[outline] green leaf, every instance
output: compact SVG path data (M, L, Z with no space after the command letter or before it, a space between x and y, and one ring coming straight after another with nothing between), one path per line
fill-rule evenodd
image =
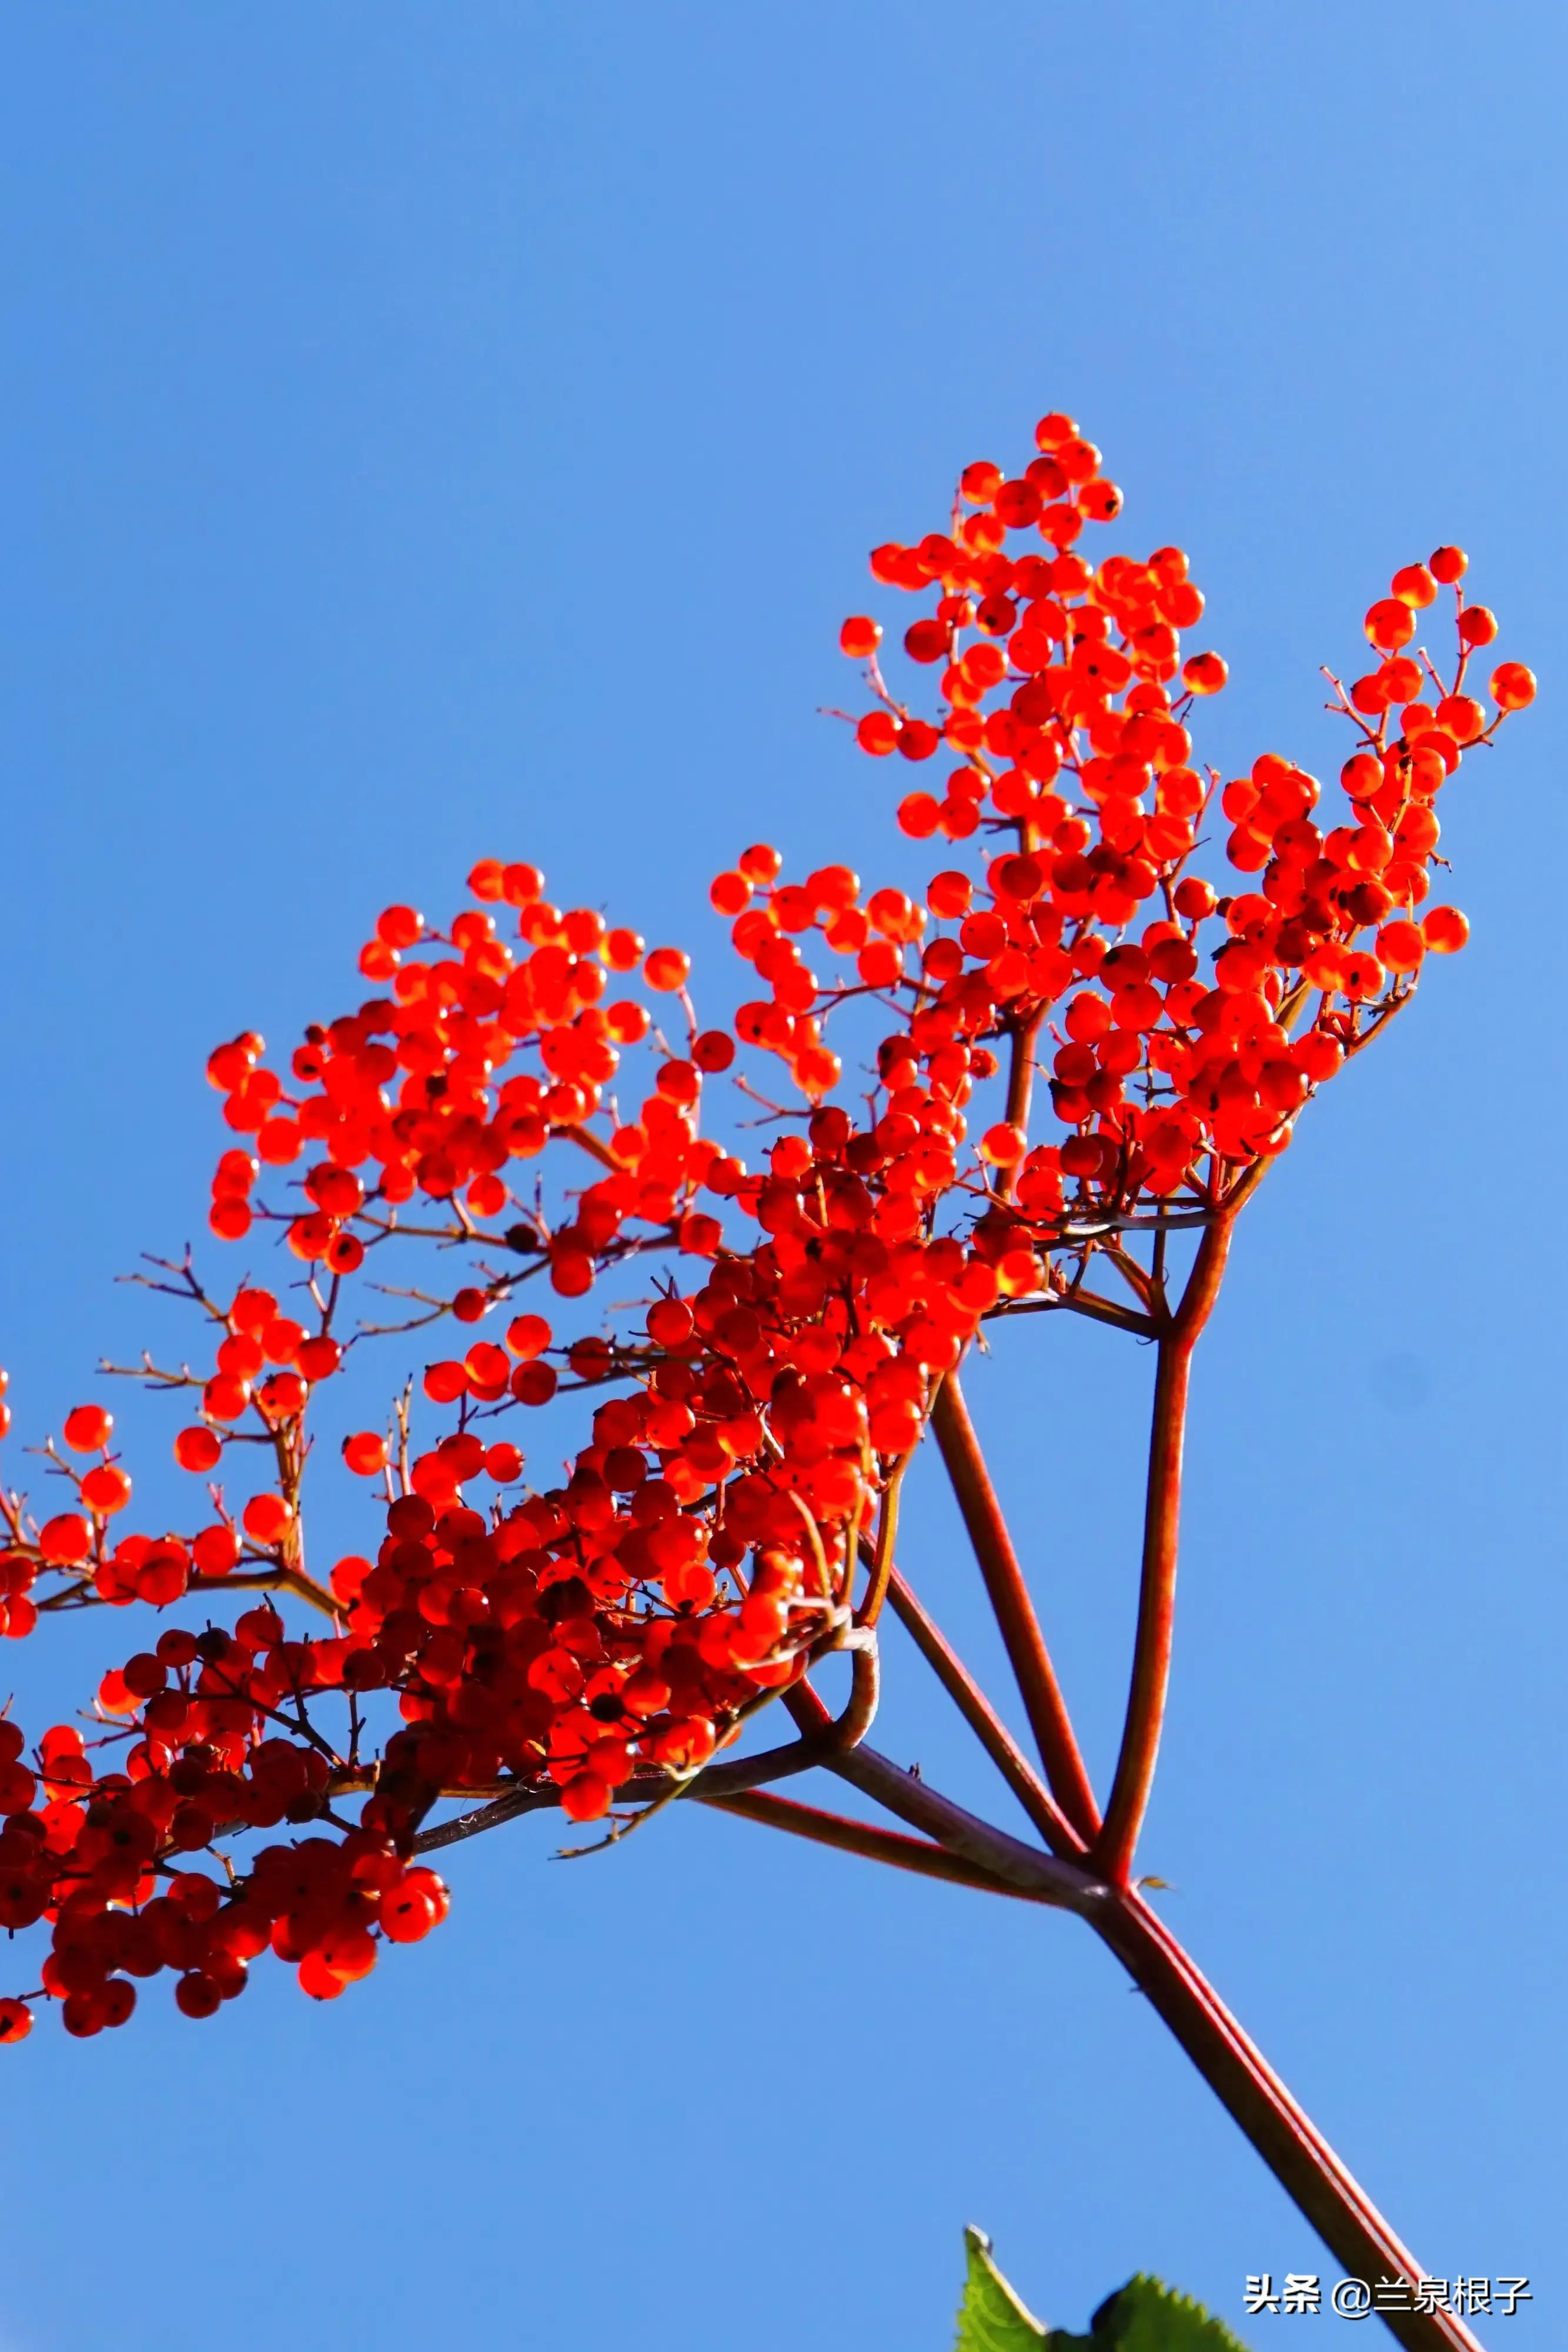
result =
M1225 2325L1206 2313L1197 2302L1145 2274L1137 2274L1103 2304L1093 2315L1091 2338L1086 2339L1100 2352L1247 2352ZM1084 2339L1062 2338L1063 2346Z
M1193 2300L1143 2274L1136 2275L1098 2307L1087 2336L1046 2327L1030 2313L996 2265L986 2233L971 2226L965 2231L968 2271L957 2322L956 2352L1247 2352L1237 2337Z
M1022 2304L992 2260L988 2237L973 2225L965 2230L968 2270L958 2317L956 2352L1034 2352L1051 2342L1048 2333Z

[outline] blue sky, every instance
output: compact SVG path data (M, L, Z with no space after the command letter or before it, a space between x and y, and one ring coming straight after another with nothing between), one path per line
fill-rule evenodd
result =
M785 5L164 6L12 11L0 29L6 562L0 702L5 803L4 1331L20 1433L41 1431L153 1326L115 1275L201 1227L218 1124L200 1068L211 1043L253 1023L278 1041L341 1003L366 922L389 898L450 903L475 856L520 856L653 935L721 944L706 882L748 839L902 877L885 782L816 710L844 692L835 626L866 600L866 548L936 525L960 463L1024 455L1041 410L1067 406L1103 447L1138 541L1186 545L1233 675L1203 747L1226 769L1267 747L1332 763L1316 664L1353 660L1361 612L1395 567L1457 538L1542 697L1444 817L1475 944L1317 1108L1251 1213L1198 1372L1176 1698L1147 1849L1173 1921L1431 2271L1533 2274L1538 2301L1496 2335L1520 2347L1563 2341L1562 1768L1561 927L1564 37L1557 10L1132 5ZM1238 2321L1245 2273L1333 2267L1184 2061L1082 1929L684 1812L604 1860L561 1866L538 1823L462 1852L450 1925L337 2006L314 2009L274 1969L208 2028L151 1998L127 2032L87 2046L42 2032L5 2065L3 2352L227 2348L635 2341L643 2352L945 2345L972 2219L1037 2308L1071 2326L1134 2267L1160 2269ZM1000 1350L973 1385L1094 1766L1107 1771L1124 1693L1145 1366L1103 1333L1051 1327ZM991 1664L956 1526L933 1485L908 1554L964 1649ZM898 1656L880 1744L978 1801L984 1785ZM59 1700L102 1659L83 1635L70 1654L9 1654L21 1689Z

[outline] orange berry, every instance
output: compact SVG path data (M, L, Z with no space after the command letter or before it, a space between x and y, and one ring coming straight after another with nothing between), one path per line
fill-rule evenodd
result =
M926 617L915 623L905 633L904 643L905 651L914 661L927 665L946 660L951 640L951 632L947 625L939 619Z
M240 1555L238 1541L232 1528L222 1524L199 1531L192 1545L192 1555L196 1569L203 1576L220 1577L228 1574L237 1563Z
M1020 1128L1009 1122L998 1122L985 1132L978 1148L981 1158L999 1167L1012 1167L1022 1158L1028 1148L1027 1137Z
M351 1472L360 1476L376 1476L385 1468L388 1457L386 1443L382 1436L374 1432L360 1432L344 1438L342 1449L345 1464Z
M220 1373L206 1382L203 1391L202 1409L210 1420L225 1422L238 1420L245 1412L249 1402L249 1389L246 1381Z
M1464 551L1455 546L1445 545L1435 551L1428 560L1427 568L1437 582L1444 584L1456 584L1468 569L1468 557Z
M551 1327L545 1318L538 1315L527 1314L515 1318L508 1327L505 1336L507 1348L515 1355L526 1360L535 1358L550 1343Z
M253 1033L247 1033L214 1049L205 1066L209 1083L220 1091L233 1092L248 1077L264 1047L262 1040Z
M480 1341L467 1350L464 1362L469 1383L476 1389L500 1390L506 1384L511 1367L506 1350L495 1342Z
M1177 885L1173 898L1177 913L1188 920L1202 920L1211 914L1217 903L1216 894L1211 885L1199 877L1186 877Z
M698 1070L710 1075L719 1073L730 1067L735 1058L735 1042L727 1030L711 1030L701 1033L695 1041L692 1049L692 1058Z
M737 916L749 905L753 887L739 872L727 871L716 876L710 886L710 902L717 912L728 918Z
M1461 640L1468 647L1478 647L1492 643L1499 632L1495 614L1484 605L1467 606L1458 616L1458 633Z
M1439 700L1435 715L1437 725L1450 735L1461 746L1475 740L1485 730L1486 719L1481 705L1469 696L1448 696Z
M1181 674L1184 684L1191 694L1207 696L1220 691L1228 681L1228 668L1222 657L1211 651L1192 656L1184 663Z
M39 1532L38 1548L46 1560L60 1565L75 1565L85 1559L90 1548L91 1535L87 1522L78 1514L61 1514L45 1523Z
M561 1789L559 1800L561 1810L570 1821L586 1822L603 1818L609 1811L613 1793L609 1783L595 1773L584 1771L569 1780Z
M178 1432L173 1443L174 1456L180 1467L200 1475L212 1469L221 1458L223 1448L221 1441L214 1431L202 1425L193 1425Z
M379 1923L391 1942L410 1943L420 1940L444 1918L450 1902L444 1884L434 1872L417 1867L406 1873L382 1895L378 1911Z
M80 1490L82 1499L95 1514L107 1517L116 1513L124 1507L131 1498L131 1480L117 1465L102 1464L90 1470L83 1479Z
M73 1451L82 1453L98 1451L107 1444L113 1426L112 1416L99 1405L85 1404L73 1409L67 1416L63 1427L64 1443Z
M684 987L690 974L690 959L684 951L672 947L657 948L650 953L643 966L643 975L649 986L661 992L674 992Z
M1500 664L1492 674L1489 688L1492 699L1500 710L1507 712L1524 708L1533 700L1536 691L1536 682L1533 673L1524 665L1515 662Z
M977 461L966 467L961 474L959 486L963 498L975 506L985 506L994 499L1003 478L1001 468L988 461Z
M1415 633L1415 621L1409 606L1396 596L1378 600L1368 609L1364 625L1364 633L1371 643L1381 650L1394 652L1409 643Z
M593 1260L585 1251L565 1246L551 1252L550 1278L552 1287L560 1297L581 1297L591 1288L593 1281Z
M1397 919L1385 924L1377 934L1376 950L1379 959L1389 970L1398 972L1416 970L1423 959L1425 943L1420 927L1408 919Z
M742 852L737 862L739 871L756 887L769 885L775 881L782 867L782 856L777 849L766 844L754 844Z
M467 879L467 887L474 897L486 901L497 901L503 898L505 887L505 869L500 860L491 858L479 861L470 871Z
M856 740L861 749L873 756L886 756L893 751L897 741L899 730L896 719L886 709L877 709L863 715L856 725Z
M605 1016L610 1034L624 1045L636 1043L645 1036L651 1025L650 1017L645 1008L629 1000L619 1000L609 1006Z
M1424 565L1416 564L1405 567L1396 572L1391 583L1392 595L1413 608L1423 609L1434 603L1437 593L1437 583L1431 572Z
M875 653L883 635L882 626L873 617L855 614L845 619L841 625L839 639L841 650L852 658L866 658Z
M303 1327L292 1318L275 1315L267 1321L259 1335L267 1358L276 1363L283 1364L294 1361L306 1337Z
M1427 947L1434 952L1443 954L1457 952L1467 944L1469 935L1469 922L1460 910L1448 905L1431 908L1422 919L1421 929Z
M265 1491L248 1500L242 1515L242 1523L246 1534L254 1543L265 1548L274 1547L281 1541L293 1519L292 1509L280 1495L268 1491Z
M616 928L609 932L603 940L601 952L611 969L619 971L633 970L643 955L645 944L641 935L626 928Z
M331 1376L338 1370L342 1360L342 1348L338 1341L326 1333L306 1339L298 1347L295 1360L298 1370L308 1381L315 1383Z

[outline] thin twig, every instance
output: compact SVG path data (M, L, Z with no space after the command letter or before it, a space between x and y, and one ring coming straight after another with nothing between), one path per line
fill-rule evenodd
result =
M903 1576L895 1570L889 1580L888 1602L1040 1834L1056 1853L1069 1857L1084 1853L1085 1845L1037 1775L987 1698Z

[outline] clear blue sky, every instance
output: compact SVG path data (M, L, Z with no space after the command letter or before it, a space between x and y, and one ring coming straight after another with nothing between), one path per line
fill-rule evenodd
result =
M1222 765L1277 747L1321 769L1335 757L1314 665L1352 659L1360 614L1396 565L1458 538L1542 698L1492 762L1469 762L1445 831L1477 937L1392 1038L1320 1103L1254 1210L1199 1372L1176 1703L1147 1853L1174 1922L1432 2271L1534 2275L1539 2301L1494 2334L1510 2347L1565 2341L1563 2033L1561 967L1564 641L1563 18L1546 5L1398 8L764 0L715 5L163 5L10 9L0 30L5 514L4 1334L21 1430L42 1430L149 1327L115 1274L200 1227L218 1124L200 1069L210 1043L254 1022L278 1041L339 1003L365 920L391 897L446 902L477 854L525 857L656 936L712 938L706 879L752 837L895 876L885 782L814 709L842 692L836 621L863 603L867 547L935 525L958 463L1021 453L1043 407L1069 407L1104 447L1141 545L1186 544L1234 675L1207 742ZM640 2352L943 2347L972 2219L1041 2312L1071 2326L1135 2266L1158 2268L1239 2322L1244 2273L1333 2267L1111 1961L1079 1927L683 1812L608 1859L562 1866L537 1822L456 1855L451 1925L337 2006L314 2009L276 1969L206 2028L152 1997L127 2032L86 2045L44 2031L4 2064L2 2352L129 2352L636 2343ZM1124 1688L1144 1366L1095 1331L1051 1326L975 1382L1096 1767L1106 1769ZM961 1791L983 1790L899 1658L881 1743ZM956 1531L933 1492L910 1552L964 1646L987 1656ZM3 1662L54 1696L64 1670L29 1645Z

